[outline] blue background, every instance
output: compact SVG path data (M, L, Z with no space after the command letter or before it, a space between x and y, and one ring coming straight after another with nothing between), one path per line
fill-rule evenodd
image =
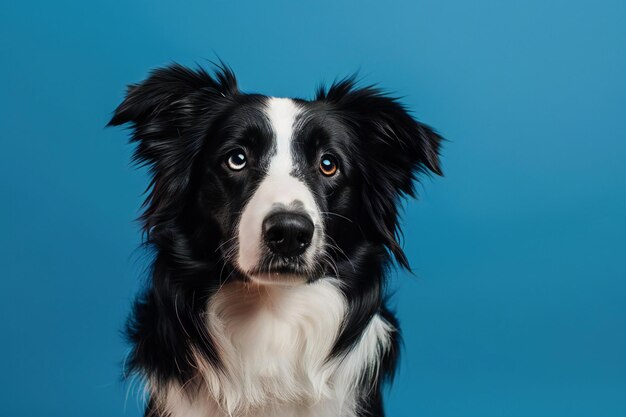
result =
M139 416L137 386L120 383L121 363L128 349L119 334L144 268L136 219L146 181L146 172L129 167L130 151L123 129L103 129L111 113L122 98L125 84L141 80L151 68L174 61L192 65L220 56L237 71L243 90L283 96L311 97L316 84L359 70L366 82L375 82L400 95L422 120L436 127L449 139L442 158L446 177L423 182L421 202L409 201L405 211L406 251L417 274L396 274L394 302L403 325L405 344L400 373L387 398L389 416L626 416L626 3L622 1L352 1L278 2L208 1L187 3L99 1L34 2L3 0L0 10L0 192L0 335L0 414L7 416Z

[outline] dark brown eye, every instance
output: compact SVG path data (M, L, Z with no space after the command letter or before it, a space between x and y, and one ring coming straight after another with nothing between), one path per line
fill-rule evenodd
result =
M247 162L247 158L245 153L242 149L238 149L231 152L227 157L226 164L231 170L236 171L241 171L245 167Z
M337 161L335 157L329 154L324 154L320 160L319 168L323 175L330 177L334 175L338 170L338 165Z

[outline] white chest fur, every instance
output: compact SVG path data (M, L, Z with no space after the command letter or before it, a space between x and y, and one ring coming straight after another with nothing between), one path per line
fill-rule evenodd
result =
M312 284L292 287L245 286L241 284L230 284L221 289L207 304L206 323L218 349L224 367L220 371L204 361L200 355L194 355L198 373L196 380L189 382L198 388L191 391L173 383L163 391L154 393L162 410L174 417L221 417L226 416L249 417L350 417L355 415L361 395L368 394L356 390L363 378L371 378L378 368L378 360L389 345L390 325L379 316L375 316L366 329L360 341L343 358L327 359L346 315L346 303L336 280L324 279Z

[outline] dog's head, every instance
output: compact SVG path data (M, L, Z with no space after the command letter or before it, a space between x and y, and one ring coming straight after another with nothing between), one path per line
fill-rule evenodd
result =
M239 92L234 74L224 67L213 76L201 69L193 70L175 65L154 71L145 82L129 87L127 97L116 110L110 125L130 123L133 130L133 141L138 142L135 159L150 166L153 178L143 218L145 230L160 250L170 251L170 258L183 266L196 263L210 264L234 277L266 283L293 283L310 281L332 272L338 261L347 260L364 244L386 248L402 266L409 266L398 240L398 198L404 195L413 195L413 184L416 174L429 171L440 175L438 152L441 138L428 127L412 118L400 103L373 87L357 88L353 79L346 79L318 91L314 100L277 98Z

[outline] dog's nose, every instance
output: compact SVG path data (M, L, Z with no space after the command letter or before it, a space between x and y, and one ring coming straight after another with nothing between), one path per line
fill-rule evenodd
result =
M306 214L290 212L279 212L268 215L264 220L262 226L263 238L270 251L280 256L289 257L300 255L305 252L311 242L314 232L314 225L310 217Z

